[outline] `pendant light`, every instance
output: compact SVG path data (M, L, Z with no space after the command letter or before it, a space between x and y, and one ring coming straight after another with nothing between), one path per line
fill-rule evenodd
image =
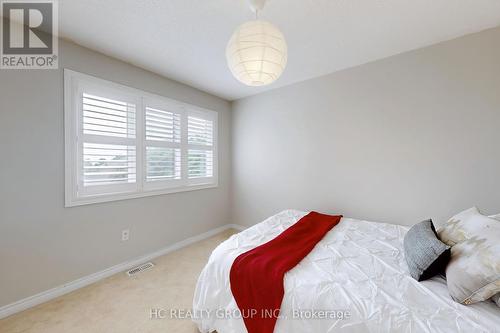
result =
M283 34L275 26L268 22L258 19L258 12L263 9L266 0L249 0L250 7L255 13L256 19L242 24L235 31L229 41L226 50L226 57L229 68L236 79L249 86L262 86L270 84L279 78L286 66L287 60L287 45Z

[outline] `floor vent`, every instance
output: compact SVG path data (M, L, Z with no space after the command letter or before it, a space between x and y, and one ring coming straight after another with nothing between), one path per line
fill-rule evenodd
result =
M137 274L143 271L150 269L154 267L154 265L152 262L148 262L137 267L130 269L127 273L128 276L132 276Z

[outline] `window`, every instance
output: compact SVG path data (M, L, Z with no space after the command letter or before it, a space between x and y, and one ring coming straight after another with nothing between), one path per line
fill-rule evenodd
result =
M65 135L66 157L66 206L71 206L213 187L217 186L217 113L197 107L165 98L68 70L65 70Z

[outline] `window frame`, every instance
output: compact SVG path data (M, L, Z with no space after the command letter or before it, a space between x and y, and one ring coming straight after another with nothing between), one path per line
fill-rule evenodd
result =
M65 143L65 207L69 207L166 194L205 189L218 187L218 113L214 111L120 84L64 68L64 121ZM86 93L92 93L99 96L135 103L136 111L136 132L135 139L129 138L122 138L115 140L103 136L103 141L115 142L114 144L123 144L123 142L135 142L136 152L136 178L133 184L98 185L103 191L78 191L84 185L81 179L83 162L83 113L81 100L84 88ZM181 179L156 181L150 182L146 181L147 168L146 157L146 148L147 144L145 126L145 113L146 107L157 107L162 105L179 113L181 117L181 144L169 144L155 143L155 146L180 146L181 152ZM195 181L187 179L187 153L189 146L187 140L187 118L194 115L201 116L205 119L213 121L213 177L201 178ZM115 190L121 187L128 190L123 192Z

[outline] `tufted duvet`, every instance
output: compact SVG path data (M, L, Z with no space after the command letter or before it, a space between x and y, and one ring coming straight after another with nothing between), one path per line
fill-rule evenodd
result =
M404 256L403 239L408 227L343 218L339 224L329 232L299 264L285 275L284 284L285 293L281 307L281 315L276 324L274 333L382 332L500 332L500 309L491 301L465 306L454 302L449 295L444 277L436 277L419 283L409 275ZM215 249L199 278L193 302L193 311L200 314L194 319L201 332L246 333L242 317L248 315L239 311L231 292L229 274L233 261L237 256L274 238L308 213L288 209L228 239Z

